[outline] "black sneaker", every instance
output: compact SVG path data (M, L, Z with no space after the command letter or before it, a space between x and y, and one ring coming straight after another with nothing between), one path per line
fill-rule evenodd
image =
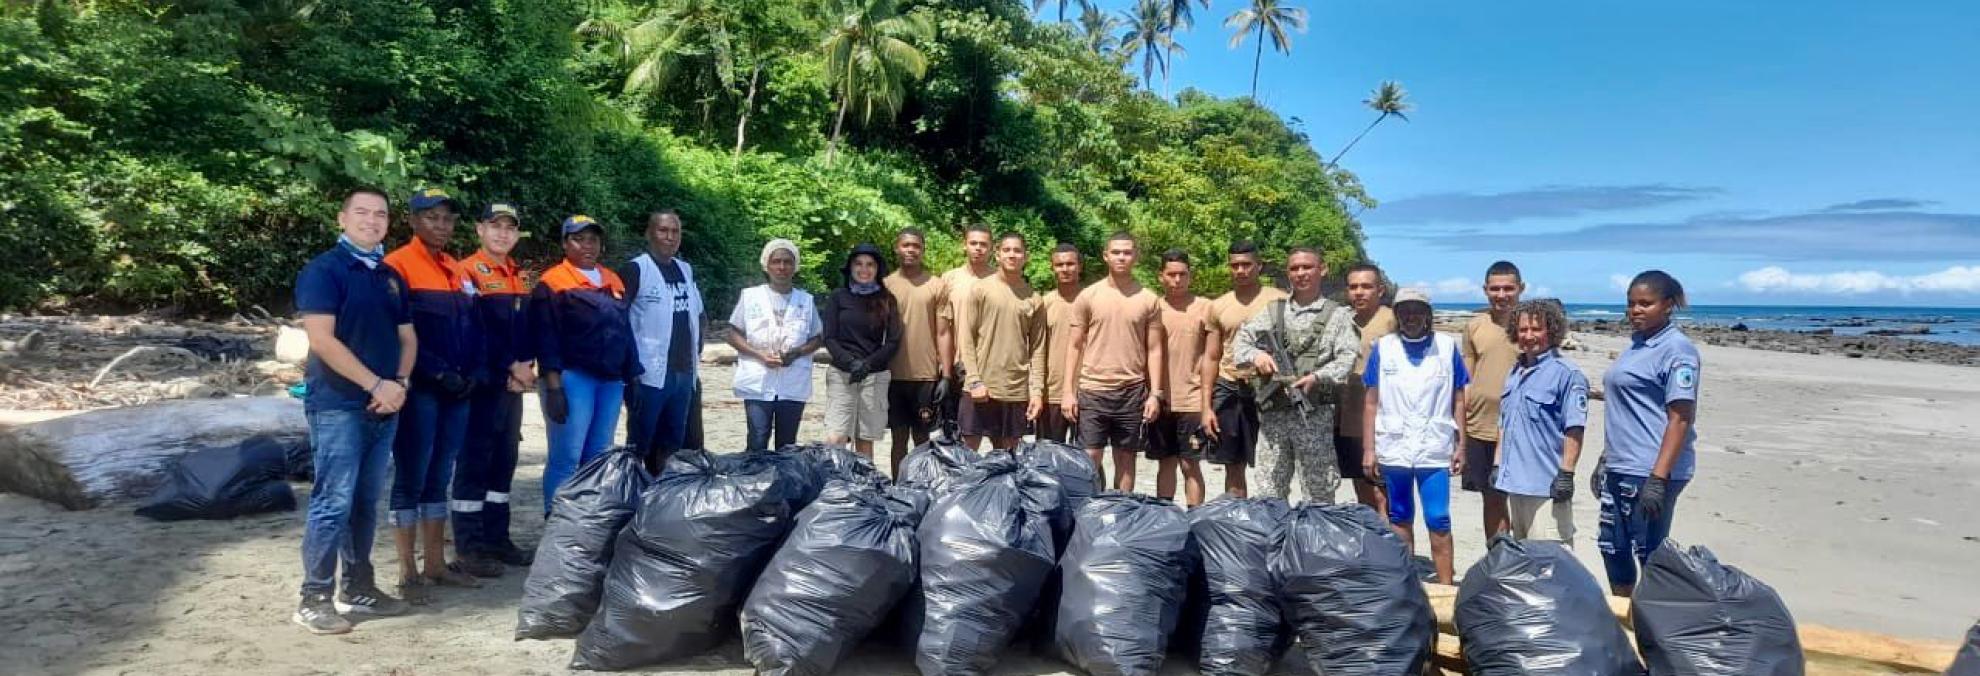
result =
M335 605L337 611L348 614L376 616L395 616L405 614L408 610L407 604L384 593L371 584L355 585L347 584L339 596Z
M505 569L501 562L490 557L479 555L474 555L458 559L447 566L450 568L480 578L498 578L502 576Z
M516 546L509 543L506 547L499 548L492 554L492 558L506 565L520 567L530 567L533 562L533 552Z
M328 593L324 593L306 594L292 617L293 622L303 627L311 633L319 635L344 634L352 630L352 624L339 614Z

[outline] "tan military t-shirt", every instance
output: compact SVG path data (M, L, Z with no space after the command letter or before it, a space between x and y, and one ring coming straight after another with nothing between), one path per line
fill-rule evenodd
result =
M1365 435L1363 409L1366 387L1362 384L1369 354L1375 341L1381 337L1394 332L1397 328L1397 321L1392 309L1386 306L1380 306L1364 325L1357 317L1360 341L1358 358L1347 381L1342 387L1341 405L1337 407L1337 435L1360 438Z
M1085 342L1077 387L1083 391L1110 392L1148 381L1148 344L1151 326L1161 340L1160 297L1137 284L1132 294L1125 294L1104 279L1085 288L1074 302L1067 325L1069 330L1084 330Z
M1235 292L1228 292L1213 301L1210 309L1208 327L1223 338L1223 355L1220 364L1220 378L1234 382L1245 382L1251 375L1251 367L1245 364L1241 369L1232 363L1231 348L1239 329L1254 315L1275 300L1287 298L1288 294L1278 288L1266 286L1248 303L1239 302Z
M904 329L900 345L889 366L892 379L906 381L933 381L938 379L941 371L940 356L937 341L938 323L951 320L948 283L941 278L924 273L919 282L908 279L898 270L883 278L883 284L899 305Z
M1159 304L1166 337L1167 379L1165 383L1167 410L1184 414L1201 412L1202 387L1200 367L1207 345L1206 329L1212 301L1191 295L1188 303L1179 310L1164 298Z
M966 314L970 322L961 334L961 349L968 385L979 381L986 385L992 399L1002 402L1024 402L1029 400L1030 367L1041 325L1037 296L1028 285L1022 282L1014 286L997 276L976 281L970 288Z
M1067 329L1073 299L1064 298L1056 289L1040 295L1041 333L1031 363L1031 394L1053 404L1061 402L1063 390L1070 333Z
M973 274L966 264L944 272L941 277L947 286L948 300L950 304L950 316L955 327L965 326L965 314L971 286L980 279L996 276L994 267L986 277L979 277ZM958 348L958 361L960 361L960 348Z
M1486 441L1498 441L1500 402L1506 380L1518 357L1518 349L1503 327L1493 321L1488 310L1473 316L1462 332L1461 351L1471 381L1466 391L1468 409L1465 422L1466 436Z

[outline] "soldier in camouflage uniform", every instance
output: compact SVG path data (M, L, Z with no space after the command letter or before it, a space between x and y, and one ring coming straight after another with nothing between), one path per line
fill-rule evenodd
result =
M1288 497L1295 466L1300 470L1302 490L1309 501L1332 503L1341 478L1334 446L1335 393L1351 371L1359 352L1358 331L1348 308L1321 296L1319 286L1328 269L1316 249L1293 248L1286 268L1292 291L1291 298L1272 302L1242 325L1233 343L1232 362L1253 365L1260 377L1254 389L1260 398L1260 443L1250 482L1257 496Z

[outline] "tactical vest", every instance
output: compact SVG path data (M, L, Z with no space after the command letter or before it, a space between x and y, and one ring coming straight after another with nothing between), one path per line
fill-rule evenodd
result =
M1289 298L1275 300L1265 309L1273 319L1273 332L1283 343L1294 362L1292 372L1295 378L1318 371L1325 363L1322 358L1326 353L1321 349L1324 338L1340 318L1339 306L1330 299L1320 298L1318 311L1323 319L1306 325L1304 329L1296 328L1290 319ZM1306 392L1307 401L1314 405L1332 404L1337 397L1336 388L1316 387ZM1262 409L1268 410L1290 406L1290 402L1280 390L1260 403Z

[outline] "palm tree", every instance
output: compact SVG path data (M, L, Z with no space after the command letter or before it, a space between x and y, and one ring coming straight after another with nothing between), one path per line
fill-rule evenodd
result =
M1111 51L1111 45L1114 41L1114 33L1123 25L1118 17L1091 4L1086 4L1078 20L1088 49L1096 55L1107 56Z
M1057 0L1058 7L1057 18L1058 23L1066 23L1066 9L1069 4L1077 4L1085 11L1093 9L1093 2L1089 0ZM1054 0L1033 0L1032 5L1035 13L1042 12L1043 8Z
M900 108L908 82L918 80L926 74L928 61L914 43L934 40L934 23L924 14L900 14L898 0L828 0L826 5L828 31L820 45L826 60L827 86L841 99L825 161L829 167L833 162L847 112L857 101L862 108L862 122L869 122L877 109L891 116Z
M600 14L587 18L578 27L579 34L603 39L629 70L622 87L623 94L659 95L679 71L689 71L703 79L701 90L712 93L701 100L705 124L716 91L734 91L739 84L735 66L741 47L735 38L735 18L720 0L668 0L638 10L631 17ZM740 152L758 78L755 68L748 79L749 92L738 117L736 149Z
M1140 0L1133 12L1123 10L1125 29L1121 36L1121 53L1128 59L1134 58L1137 54L1141 55L1144 87L1152 89L1152 81L1155 69L1160 68L1166 78L1168 70L1168 53L1182 49L1174 41L1169 26L1167 0Z
M1171 65L1177 53L1184 51L1175 37L1175 31L1191 28L1194 20L1191 0L1169 0L1167 4L1167 14L1166 18L1169 47L1165 59ZM1169 68L1165 67L1163 74L1165 99L1169 93ZM1210 0L1200 0L1203 7L1208 11Z
M1414 106L1406 101L1407 93L1397 81L1384 81L1363 103L1378 113L1378 117L1343 148L1337 154L1329 163L1329 167L1335 166L1344 155L1380 123L1389 117L1393 116L1407 122L1406 112Z
M1283 5L1279 0L1250 0L1250 6L1234 13L1226 19L1225 26L1236 31L1230 43L1232 49L1239 47L1247 36L1254 31L1258 34L1258 43L1254 59L1254 71L1252 80L1251 97L1256 101L1256 90L1263 49L1266 38L1270 37L1274 50L1282 54L1288 54L1291 46L1288 30L1304 32L1307 20L1307 12L1301 8Z

